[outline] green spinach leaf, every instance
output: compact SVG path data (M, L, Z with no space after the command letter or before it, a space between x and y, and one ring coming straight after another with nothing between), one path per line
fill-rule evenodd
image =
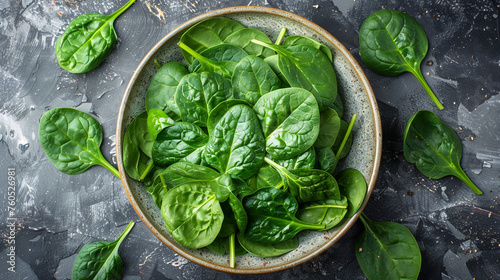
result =
M364 200L367 190L367 185L365 180L361 172L355 169L350 168L344 170L338 174L337 179L338 185L339 183L340 193L346 197L349 203L348 210L346 217L352 217L358 210L361 206Z
M335 110L330 108L328 108L320 113L320 128L318 136L315 143L314 142L314 147L318 149L325 148L329 148L333 147L335 143L341 129L341 121L342 121Z
M324 229L324 225L318 224L312 224L300 221L295 215L298 209L298 203L292 195L284 191L271 187L259 189L253 194L244 198L243 204L248 216L248 223L245 235L247 239L255 242L268 243L280 242L290 240L300 231L308 229L320 230Z
M236 46L228 44L221 44L209 48L202 52L201 53L202 56L213 61L232 61L237 63L243 59L244 57L248 56L247 52L240 48ZM188 68L190 72L197 72L201 66L200 62L195 58L193 62Z
M175 240L185 247L195 249L205 247L212 243L217 236L221 228L224 217L220 204L216 197L216 195L210 188L201 186L194 183L184 184L168 191L163 200L161 210L161 214L167 229Z
M283 74L279 68L278 61L279 61L278 56L277 54L270 56L265 58L264 60L270 67L273 71L279 78L284 87L290 87L290 85L287 80L283 75Z
M432 91L421 73L420 66L428 51L428 39L424 31L417 21L407 14L399 11L388 9L383 9L372 14L362 23L359 33L360 55L364 63L372 70L380 74L390 76L395 76L405 72L410 72L417 78L439 109L444 108Z
M266 139L266 150L275 159L288 159L300 155L312 146L316 140L318 135L320 126L319 123L320 116L317 103L313 95L309 92L303 89L297 88L285 88L270 92L262 96L256 103L253 108L260 121L263 132Z
M132 121L125 132L123 140L123 152L122 154L125 171L130 177L136 180L140 180L144 179L153 166L153 162L150 160L151 154L152 141L150 138L149 134L144 131L147 121L147 113L143 112L132 120ZM144 150L148 151L149 155L144 152Z
M246 238L244 234L238 233L237 235L239 243L247 252L255 256L262 257L274 257L279 256L294 250L298 248L299 244L298 238L294 237L286 241L270 243L265 243L255 242Z
M220 103L214 108L209 112L209 114L207 124L207 129L210 136L213 132L214 128L217 123L227 112L230 108L236 105L244 105L251 106L246 101L239 99L230 99Z
M94 14L83 14L74 19L65 30L64 34L57 39L55 49L58 62L62 68L72 73L82 73L87 72L97 67L102 63L115 47L117 40L117 35L113 26L115 19L119 16L133 4L136 0L130 0L122 7L110 15Z
M257 44L252 43L251 40L254 39L267 43L272 44L272 41L268 38L266 34L259 30L251 28L245 28L236 31L227 37L224 41L224 43L230 44L241 48L246 51L250 55L254 55L263 58L270 56L275 54L275 52L269 49Z
M148 111L147 116L147 127L150 138L154 141L159 133L166 127L171 126L175 124L175 121L172 119L160 109L152 109Z
M309 223L317 224L321 224L325 225L324 230L328 230L332 228L342 221L347 212L348 203L346 198L343 195L340 200L332 199L328 199L320 201L307 203L300 205L297 215L300 220Z
M70 175L79 174L87 170L90 166L97 165L102 165L120 179L119 172L105 159L100 150L103 135L101 125L93 117L88 114L72 108L55 108L44 113L40 120L38 135L40 144L48 158L58 170Z
M188 53L199 61L200 65L198 72L212 72L223 75L228 78L231 78L235 67L237 63L233 61L217 61L209 59L200 54L192 49L181 41L178 45L184 51Z
M332 61L333 63L333 56L331 50L325 45L311 38L303 36L293 35L295 36L291 36L287 37L283 43L283 47L288 47L294 45L307 45L315 48L321 51L327 56L331 63Z
M130 222L122 234L118 238L118 239L112 242L102 241L84 245L78 254L73 265L72 275L72 279L76 280L91 279L113 279L118 280L122 278L123 266L123 262L118 253L118 248L134 226L134 222Z
M283 187L283 181L279 173L273 168L267 164L264 164L259 170L259 172L247 180L248 185L254 190L266 187L272 187L279 188Z
M392 222L375 222L370 220L362 213L359 219L364 223L365 230L356 240L355 245L356 249L355 252L357 260L367 278L371 280L386 279L417 279L421 268L421 253L418 245L415 239L409 230L402 225Z
M314 168L318 169L323 170L331 174L335 171L338 161L335 155L335 154L331 148L324 148L320 149L315 149L316 156L315 157L315 164Z
M285 168L289 170L298 169L313 169L315 166L315 158L316 158L314 146L310 148L303 153L295 157L289 159L281 160L275 160L271 158L274 161Z
M429 178L437 179L451 175L455 176L465 183L478 195L483 193L478 189L461 168L460 163L462 155L462 145L456 133L452 128L445 124L432 112L423 110L418 112L408 120L404 136L404 155L407 161L411 163L415 163L419 171Z

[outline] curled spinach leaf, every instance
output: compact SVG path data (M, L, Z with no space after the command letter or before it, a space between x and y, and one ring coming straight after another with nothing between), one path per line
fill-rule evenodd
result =
M297 214L298 218L302 221L315 224L321 224L325 225L324 231L332 228L342 221L347 212L348 203L346 198L342 196L340 200L332 199L327 199L322 201L312 202L300 205L299 210Z
M168 191L163 200L161 210L161 214L167 229L177 242L186 247L194 249L201 248L207 246L213 242L217 236L221 228L224 217L220 204L216 197L216 195L210 188L201 186L194 183L185 184Z
M248 239L243 233L238 233L237 235L239 243L247 252L255 256L262 257L274 257L279 256L294 250L298 248L299 244L298 238L294 237L286 241L270 243L265 243L255 242Z
M196 52L200 53L209 48L223 43L226 38L235 32L246 27L236 21L231 19L220 17L214 17L202 21L191 27L184 33L180 39L180 42L188 46ZM189 53L184 50L182 52L186 60L189 64L193 64L194 57Z
M117 280L122 278L123 266L123 262L118 253L118 248L134 226L134 222L130 222L122 234L118 238L118 239L112 242L102 241L84 245L78 254L73 265L72 275L72 279L78 280L83 279L113 279Z
M152 109L148 111L147 116L147 127L150 138L154 141L159 133L166 127L171 126L175 124L175 121L172 119L160 109Z
M443 109L443 106L434 94L425 80L420 69L420 65L427 53L428 49L428 39L424 31L417 21L407 14L399 11L388 9L384 9L376 12L367 17L361 26L359 33L360 55L364 63L372 70L380 74L390 76L395 76L405 72L410 72L417 78L439 109Z
M299 231L309 229L320 230L324 229L324 225L318 224L312 224L300 221L295 215L298 209L298 204L294 197L287 192L271 187L259 189L253 194L244 198L243 203L248 216L248 222L247 229L245 233L245 237L250 240L255 242L270 243L286 241L292 239Z
M221 172L240 177L245 180L257 173L262 164L265 153L265 140L260 129L259 122L253 110L249 107L245 105L235 105L228 110L220 119L215 126L208 142L205 148L204 155L205 161L214 168Z
M123 162L126 173L132 178L136 180L143 180L150 171L153 166L153 162L150 160L151 156L152 140L146 130L145 131L147 120L147 113L143 112L132 120L132 121L125 132L123 142Z
M201 160L201 153L208 140L208 137L203 130L199 127L190 123L184 122L179 122L172 126L164 128L158 135L152 147L152 158L155 163L161 166L166 166L192 156L195 162L193 163L199 163Z
M264 60L270 67L273 71L279 78L284 87L290 87L290 85L287 80L283 75L283 74L279 68L278 61L278 56L277 54L265 58Z
M247 56L238 63L235 68L232 79L233 93L235 98L246 100L253 106L262 95L280 88L281 86L281 81L265 61L256 56Z
M357 260L364 273L370 280L387 279L417 279L421 268L421 253L418 245L415 239L409 230L402 225L392 222L378 222L372 221L362 212L360 219L364 225L365 230L356 240L355 245L356 249L355 252Z
M74 19L65 30L64 34L57 39L55 49L58 62L62 68L72 73L82 73L90 71L100 65L113 50L117 41L117 35L113 26L115 19L131 6L136 0L130 0L122 7L110 15L94 14L83 14Z
M60 171L70 175L79 174L87 170L90 166L97 165L102 165L120 179L119 172L105 159L100 150L103 135L101 125L90 115L72 108L55 108L44 113L40 120L38 135L41 146L49 159L54 165Z
M183 64L179 62L169 62L160 67L153 77L147 90L145 99L146 109L148 112L153 109L160 109L164 111L175 120L179 120L180 113L174 98L177 87L182 78L189 73L187 67Z
M313 95L306 90L299 88L285 88L273 91L266 94L259 99L253 107L256 114L260 121L263 132L266 139L266 150L275 159L288 159L300 155L312 146L316 140L319 132L319 121L320 117L317 103Z
M279 173L273 168L267 164L264 164L259 170L257 174L248 179L247 182L250 187L255 190L266 187L270 187L281 188L283 185L283 181Z
M344 170L336 177L339 185L340 191L342 195L346 196L349 203L348 210L346 217L352 217L358 210L361 206L364 200L366 194L367 188L366 182L361 172L355 169L350 168Z
M217 105L221 102L232 97L231 81L228 79L216 73L202 72L200 73L192 73L183 77L178 86L175 95L175 102L179 110L181 118L186 122L201 126L207 126L208 113Z
M415 163L419 171L429 178L437 179L451 175L455 176L465 183L478 195L483 193L478 189L461 168L460 162L462 155L462 146L460 140L454 130L443 122L432 112L423 110L418 112L408 120L404 136L404 155L407 161L411 163Z

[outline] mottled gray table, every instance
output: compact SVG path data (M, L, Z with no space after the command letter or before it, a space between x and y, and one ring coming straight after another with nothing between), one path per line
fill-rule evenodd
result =
M114 23L120 39L116 49L100 67L86 74L74 75L62 70L57 64L54 51L55 42L69 22L79 14L94 12L109 14L126 1L68 0L0 0L0 159L0 233L3 237L0 258L0 279L68 279L78 250L85 244L99 240L114 240L132 219L138 223L120 249L125 264L124 279L365 279L354 255L354 240L363 228L358 224L335 245L315 259L292 269L270 275L250 276L237 276L210 270L188 261L165 246L141 223L127 199L120 181L101 167L95 167L80 175L70 176L57 171L44 154L38 142L37 130L40 116L50 108L66 106L89 112L102 124L105 138L101 149L106 158L115 163L115 128L119 104L128 80L141 59L154 44L179 24L195 16L211 10L230 6L245 5L269 6L290 11L309 19L323 27L342 42L359 62L358 30L363 20L371 13L381 8L394 8L409 13L422 25L429 38L429 52L422 67L424 76L447 108L439 112L414 77L409 74L393 77L380 76L362 66L371 83L378 100L383 127L383 155L378 182L365 212L372 219L398 222L408 227L415 236L422 252L421 279L500 279L500 212L499 205L500 181L500 73L499 0L413 1L375 0L288 1L280 0L219 1L199 0L139 0ZM485 194L479 197L455 177L433 180L426 178L404 159L402 151L402 134L406 122L411 115L422 109L434 111L445 122L457 131L464 148L463 166L465 171ZM16 191L12 199L8 196L8 168L15 169ZM10 247L15 239L15 272L7 271ZM7 206L13 198L15 204L12 215Z

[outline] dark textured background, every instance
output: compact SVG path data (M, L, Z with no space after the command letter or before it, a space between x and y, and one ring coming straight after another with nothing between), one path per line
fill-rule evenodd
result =
M226 274L207 269L188 261L161 244L140 221L131 206L118 179L101 167L93 167L83 174L71 176L57 171L44 154L37 140L38 123L42 114L51 108L66 106L89 112L102 124L104 133L103 154L110 162L115 162L115 127L119 105L126 85L139 62L152 46L180 23L208 11L229 6L250 5L274 7L296 13L322 26L348 48L364 69L377 97L383 126L383 156L377 185L365 212L372 219L398 222L408 227L415 236L422 252L421 279L500 279L500 218L499 214L500 172L500 77L499 0L436 0L420 1L374 0L289 1L279 0L220 1L200 0L139 0L114 23L120 40L116 48L100 67L86 74L69 74L57 65L54 50L55 41L73 18L83 13L111 13L127 1L67 0L0 0L0 206L0 233L2 240L0 251L0 279L68 279L77 253L84 244L100 240L114 240L131 220L138 222L119 250L125 264L124 279L365 279L354 255L354 239L363 229L359 223L336 244L320 256L302 265L279 273L256 276L242 276ZM363 19L380 8L391 8L407 12L422 25L429 38L429 52L424 62L432 61L432 65L421 65L424 76L446 108L439 112L412 74L385 78L365 68L359 57L358 31ZM422 108L433 111L446 123L457 131L464 148L463 169L485 194L479 197L455 177L433 180L426 178L404 159L402 151L402 136L406 120ZM9 167L16 168L16 273L7 271L7 171Z

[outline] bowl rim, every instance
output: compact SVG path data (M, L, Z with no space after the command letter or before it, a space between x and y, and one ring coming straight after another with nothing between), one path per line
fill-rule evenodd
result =
M356 60L346 48L338 40L322 27L305 18L294 13L275 8L255 6L236 6L210 11L195 17L183 23L164 36L144 57L134 71L127 85L121 102L117 120L116 131L117 164L123 186L127 196L138 216L153 234L163 243L175 252L193 262L208 268L224 272L239 274L262 274L285 270L311 260L325 251L344 236L354 224L365 207L373 191L379 171L382 151L382 131L380 115L376 99L372 88L364 72ZM334 237L326 243L312 252L299 259L291 261L283 265L260 268L232 268L208 262L195 256L173 244L160 233L144 215L130 189L124 169L122 157L122 138L124 131L122 127L126 105L135 81L139 76L147 63L165 43L180 32L201 21L208 18L227 15L236 13L266 13L280 16L300 23L320 33L344 55L361 82L366 91L374 120L375 150L371 175L367 184L367 192L364 201L360 208Z

